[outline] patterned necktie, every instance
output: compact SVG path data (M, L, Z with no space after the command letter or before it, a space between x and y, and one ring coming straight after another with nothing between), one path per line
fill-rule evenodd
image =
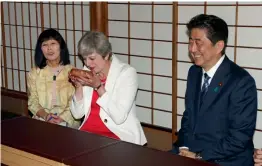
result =
M208 82L210 78L205 72L204 77L204 82L202 86L200 98L200 105L202 105L203 99L206 94L208 90L209 82Z

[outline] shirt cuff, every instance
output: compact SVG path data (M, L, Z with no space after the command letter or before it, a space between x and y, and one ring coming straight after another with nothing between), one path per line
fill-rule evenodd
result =
M189 150L189 148L185 146L181 146L183 147L179 147L179 150L185 149L183 150Z
M74 94L73 99L74 104L78 105L83 104L83 97L82 99L77 101L76 97L75 96Z

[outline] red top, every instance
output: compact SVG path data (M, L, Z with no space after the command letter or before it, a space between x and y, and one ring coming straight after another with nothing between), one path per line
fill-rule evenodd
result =
M91 104L91 111L88 118L81 128L79 130L86 131L97 134L108 137L120 140L118 136L117 136L112 132L108 129L102 121L99 115L100 111L100 106L96 103L99 97L98 92L95 90L94 89Z

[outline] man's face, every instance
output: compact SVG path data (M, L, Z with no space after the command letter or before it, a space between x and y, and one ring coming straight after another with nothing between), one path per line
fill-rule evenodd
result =
M193 59L195 64L202 67L206 71L207 71L214 66L221 56L221 40L220 42L217 46L217 44L213 45L211 41L207 38L205 29L193 28L191 31L189 38L189 51Z

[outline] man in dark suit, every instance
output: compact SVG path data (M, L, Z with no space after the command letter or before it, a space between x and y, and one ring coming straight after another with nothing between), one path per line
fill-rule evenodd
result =
M181 123L181 128L178 134L178 140L174 145L173 151L177 151L180 155L212 162L217 163L223 166L254 166L253 154L254 148L252 138L255 130L257 111L257 94L255 82L248 72L234 63L225 55L225 51L228 38L228 28L225 21L213 15L200 14L191 19L187 25L189 38L189 51L195 64L189 69L187 81L187 88L185 98L185 109Z

